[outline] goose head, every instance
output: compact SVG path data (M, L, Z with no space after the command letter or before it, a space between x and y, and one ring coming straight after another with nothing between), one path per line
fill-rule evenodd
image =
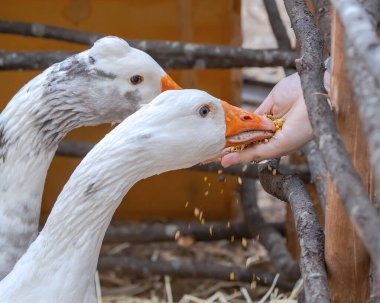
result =
M148 103L162 92L166 90L181 89L150 55L144 52L129 46L127 42L117 37L108 36L100 39L95 42L92 48L69 58L53 67L47 75L47 87L43 96L61 102L66 99L66 107L75 112L83 113L83 125L93 125L103 123L119 122L137 110L142 105Z
M130 118L137 123L127 131L135 134L135 141L140 143L139 153L146 151L146 158L154 151L155 162L164 164L165 170L169 170L188 167L213 157L223 151L224 147L237 146L243 143L259 140L265 135L266 139L272 136L275 130L274 123L268 118L244 111L210 95L203 91L192 89L165 91Z

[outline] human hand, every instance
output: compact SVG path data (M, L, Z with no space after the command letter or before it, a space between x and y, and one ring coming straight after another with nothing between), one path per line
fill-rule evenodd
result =
M255 112L257 115L270 114L278 118L284 118L284 123L282 129L276 132L274 136L270 139L268 143L262 144L254 145L241 151L223 155L221 163L224 167L243 162L259 161L276 158L285 155L289 154L297 150L313 138L313 134L303 96L300 80L298 74L294 74L283 79L276 85L268 96Z

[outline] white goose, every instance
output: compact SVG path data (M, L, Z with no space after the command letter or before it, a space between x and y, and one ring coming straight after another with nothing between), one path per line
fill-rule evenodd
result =
M37 235L41 200L47 170L59 143L66 133L77 127L95 125L103 123L119 122L139 108L141 104L149 102L162 91L168 89L180 88L148 54L130 47L124 40L114 37L107 37L97 41L92 48L54 65L32 80L17 93L0 115L0 281L11 269Z
M83 302L88 285L92 280L96 268L100 247L107 227L115 210L128 190L139 180L171 170L189 167L216 155L227 145L238 145L265 137L271 137L274 126L272 121L243 111L198 90L180 90L165 92L124 121L95 146L79 165L60 194L42 231L8 276L0 282L0 303L24 303L28 302L49 303L68 303Z

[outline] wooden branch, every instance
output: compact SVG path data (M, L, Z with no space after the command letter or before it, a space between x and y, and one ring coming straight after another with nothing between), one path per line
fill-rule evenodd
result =
M263 2L265 7L272 30L278 44L278 48L282 50L291 50L291 43L289 38L285 27L281 19L281 17L275 0L267 0Z
M334 6L338 14L345 29L346 41L351 44L357 54L361 59L366 68L375 78L379 84L380 82L380 40L377 34L377 29L374 25L373 22L363 6L356 0L331 0L331 2Z
M380 136L379 134L380 128L377 121L377 115L380 111L380 107L379 103L380 97L380 83L366 66L365 59L359 55L354 46L346 34L345 45L346 67L352 86L355 98L353 98L359 111L364 132L366 136L368 149L370 156L370 162L374 175L375 193L378 193L380 188L380 169L377 162L380 158ZM380 270L379 263L372 259L370 271L370 295L367 302L370 303L380 302ZM380 8L380 1L365 1L367 11L371 11L376 5L378 10L373 9L372 20L368 17L374 29L377 28L377 24L379 20ZM380 199L378 195L374 195L373 200L378 214L380 210Z
M225 68L229 67L258 66L275 66L294 67L294 61L296 54L293 52L287 52L275 50L254 50L237 47L221 45L207 45L167 41L143 40L127 40L130 45L146 52L153 56L157 60L161 58L174 57L182 63L181 68L198 67L196 68L215 67ZM98 34L88 33L41 24L10 21L0 21L0 33L14 34L51 39L60 40L82 44L91 45L98 39L105 36Z
M292 259L286 247L285 242L281 234L280 234L267 223L261 215L257 202L256 196L256 181L252 179L243 178L241 189L241 203L246 224L247 224L252 237L258 236L258 239L266 249L273 265L275 269L283 275L287 280L296 281L300 278L300 271L298 262Z
M227 168L222 167L220 163L210 163L206 164L200 164L192 167L191 169L207 172L220 172L223 174L233 175L243 177L258 179L258 164L253 163L245 164L240 164L231 166ZM295 174L299 176L305 183L310 182L310 177L309 170L307 165L301 165L285 164L278 167L284 174Z
M168 275L174 277L186 277L214 279L228 281L232 280L250 283L254 281L261 285L270 286L276 275L265 270L256 268L243 268L236 266L230 266L215 264L183 261L179 259L168 261L159 260L155 261L123 256L101 256L98 265L98 270L105 271L116 270L128 273L132 273L140 275ZM292 290L293 283L286 281L280 277L277 282L276 286L284 290Z
M315 141L313 140L308 143L303 147L303 151L307 159L310 171L311 177L311 182L315 185L318 195L323 211L325 211L326 207L326 195L327 189L326 185L327 179L327 168L325 164L321 154Z
M257 164L252 163L236 165L226 168L225 168L219 163L209 163L207 164L200 164L196 165L191 168L192 169L205 172L209 172L232 175L244 177L254 178L258 178ZM56 153L56 155L60 156L71 157L78 157L82 158L93 148L94 144L87 142L63 140L60 144ZM310 176L309 171L307 165L280 165L281 171L285 174L296 174L305 182L310 182Z
M47 68L55 63L65 60L66 58L75 54L75 52L63 52L59 51L49 52L24 52L4 51L0 51L0 71L13 70L42 70Z
M345 46L347 60L346 65L349 77L351 80L355 97L354 99L359 110L359 112L367 140L371 162L375 177L375 192L380 193L380 169L378 162L380 159L380 126L378 122L378 113L380 113L380 83L370 71L367 67L364 59L358 53L347 36ZM378 209L380 209L380 203L378 198L374 198L375 202Z
M76 43L80 44L91 45L97 40L105 36L101 34L90 33L74 30L53 26L43 24L1 20L0 23L0 33L20 35L33 37L40 38L52 39Z
M227 68L258 67L263 67L271 64L271 58L277 60L280 58L293 62L295 58L294 52L289 52L274 50L253 50L255 59L250 61L246 60L224 60L209 58L195 58L176 56L159 56L153 55L154 59L165 69L195 69L218 68ZM59 51L53 52L26 52L4 51L0 51L0 70L42 70L55 63L62 61L68 57L74 55L74 52L63 52Z
M362 119L366 129L367 137L371 138L370 143L373 146L372 151L376 153L375 144L375 140L371 140L376 134L373 129L378 126L374 123L374 119L369 111L370 110L378 110L377 101L379 98L380 91L379 84L366 70L361 59L355 52L352 45L347 40L346 45L347 67L349 75L354 85L354 92L356 96L355 102L356 101L361 113ZM376 0L361 0L363 6L369 16L369 20L375 29L380 29L380 1ZM375 199L378 209L380 209L380 203L379 199ZM363 81L368 79L368 83ZM377 167L377 164L372 166Z
M56 155L60 156L69 157L75 157L82 158L86 156L87 154L95 145L96 144L88 142L80 141L69 140L65 140L61 142L60 142L59 146L56 152Z
M269 168L267 164L259 166L259 172L260 181L266 191L278 198L286 202L290 203L295 221L298 238L300 243L301 251L300 265L302 277L304 281L305 296L308 303L313 302L319 303L330 302L327 284L327 276L324 261L324 234L317 217L311 200L301 180L295 176L286 176L279 174L273 175L273 170Z
M287 10L297 37L301 45L301 57L297 63L297 69L300 75L303 92L310 119L314 132L316 141L325 161L332 180L341 198L345 208L365 245L373 259L380 266L380 221L373 206L363 188L360 177L353 166L337 130L334 118L326 99L323 83L323 66L321 50L322 42L311 15L304 1L296 0L286 0L285 5Z
M330 56L331 52L331 7L330 0L313 0L313 4L315 8L318 26L318 27L323 39L323 58L325 59Z
M380 272L375 265L376 264L371 263L370 269L369 282L370 293L368 299L365 303L379 303L380 301Z
M338 298L343 302L351 301L355 303L366 302L369 286L368 281L370 261L368 254L347 213L331 179L327 180L327 207L325 215L325 260L327 269L331 297L333 301ZM371 197L370 190L373 186L372 174L367 147L366 138L363 134L363 130L359 115L354 103L352 87L346 71L346 62L344 40L344 29L334 9L332 15L332 43L330 92L332 107L339 110L334 111L337 126L349 156L363 183L366 193Z
M368 14L369 16L369 20L374 28L378 30L380 29L380 2L377 0L360 0L361 3Z
M372 261L370 269L370 295L367 303L376 303L380 302L380 271L376 265ZM371 24L379 31L380 25L380 1L376 0L363 0L362 3L365 9L369 15ZM351 64L348 62L348 66L347 68L350 75L351 80L355 83L355 87L354 92L356 96L356 100L366 99L364 98L358 88L362 85L365 85L365 82L361 82L363 76L360 71L357 75L350 74L356 71L351 70ZM377 93L369 87L363 87L364 89L368 89L368 92L372 92L371 98L374 97L378 100L380 99L380 94L377 88ZM374 201L378 212L380 211L380 197L374 197ZM374 78L367 75L369 81L368 85L375 89L373 85L374 85ZM352 57L354 61L354 51L348 57L348 61L350 61ZM368 103L373 105L372 100L367 99L369 101L362 103ZM358 107L363 104L360 102L357 102ZM354 79L355 76L359 76L359 80ZM371 138L371 135L368 135L368 138ZM347 47L350 48L349 44ZM369 94L366 96L369 97ZM378 179L378 175L376 178Z
M278 45L278 49L281 50L289 51L292 49L291 42L289 38L285 27L282 21L277 5L275 0L266 0L263 1L268 17L273 33L276 39ZM288 69L284 68L284 71L287 76L291 74L295 73L295 69Z
M145 243L171 241L175 241L175 237L178 231L181 236L191 237L196 241L213 241L226 239L230 240L232 235L236 240L244 238L248 239L252 238L252 236L244 222L231 222L228 226L226 222L209 222L201 225L199 222L179 222L177 223L154 223L119 225L111 225L106 232L104 242L107 243L120 243L124 242L139 243ZM284 234L284 223L268 223L268 226L276 231L280 234Z

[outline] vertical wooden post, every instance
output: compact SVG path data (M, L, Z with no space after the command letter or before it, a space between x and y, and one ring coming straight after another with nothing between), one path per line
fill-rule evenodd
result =
M330 293L332 302L342 302L347 303L351 302L360 303L366 302L369 292L369 258L346 213L332 183L328 180L327 199L327 205L325 223L326 244L325 253L329 282ZM353 98L352 88L345 69L344 30L336 13L332 13L332 49L331 98L336 115L338 128L341 134L347 150L355 167L361 175L363 183L371 195L372 187L372 177L368 154L360 120Z

